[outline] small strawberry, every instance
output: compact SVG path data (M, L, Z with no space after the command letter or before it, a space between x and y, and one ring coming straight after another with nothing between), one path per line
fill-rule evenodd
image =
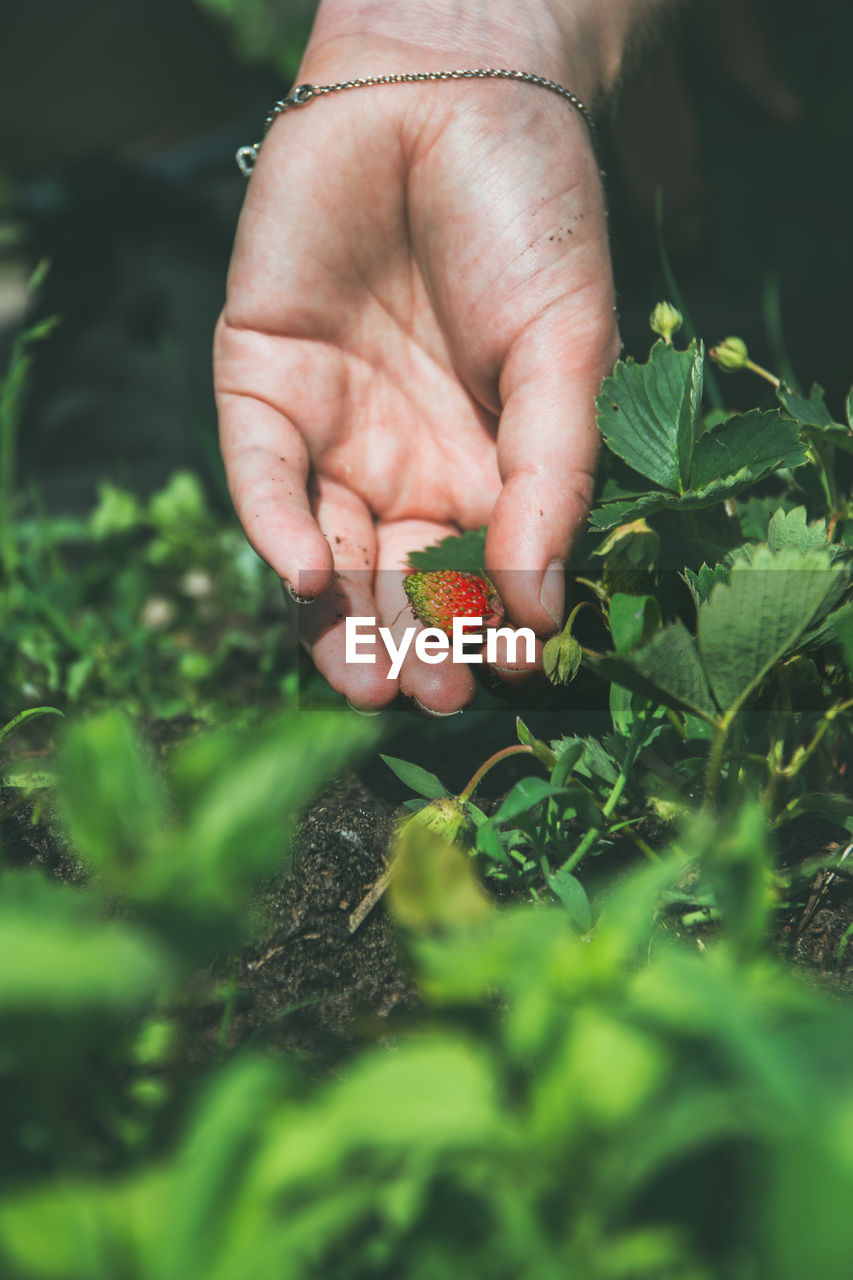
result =
M451 636L454 617L480 617L486 627L497 625L502 620L504 612L502 604L493 586L486 578L470 572L456 570L417 571L404 578L404 589L416 617L427 626L437 628Z

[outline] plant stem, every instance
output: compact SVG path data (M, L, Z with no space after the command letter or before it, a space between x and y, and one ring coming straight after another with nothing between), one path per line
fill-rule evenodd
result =
M737 789L740 778L740 767L734 762L740 758L738 754L743 738L743 721L740 717L735 724L735 731L729 754L729 774L727 782L727 798L730 805L735 807L737 796Z
M727 716L720 721L716 723L706 768L704 795L704 802L706 807L710 808L714 806L721 773L728 734L731 722Z
M763 379L772 385L777 389L780 385L780 379L764 368L747 358L743 366Z
M619 774L612 787L609 795L601 809L601 817L606 820L610 818L621 798L635 757L637 743L641 733L645 726L645 715L637 716L632 729L631 736ZM575 851L566 862L561 869L570 873L574 870L600 835L605 824L589 828Z
M826 732L837 717L842 714L853 706L853 699L831 706L819 724L811 740L805 747L801 747L795 750L787 765L779 768L778 772L779 776L788 779L794 778L815 752Z
M534 755L533 749L529 746L524 744L514 744L495 753L476 771L457 799L463 802L469 800L482 779L497 763L513 755L524 754Z

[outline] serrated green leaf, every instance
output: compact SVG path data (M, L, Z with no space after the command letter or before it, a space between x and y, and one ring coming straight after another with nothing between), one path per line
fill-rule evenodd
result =
M714 696L723 710L730 713L758 685L772 666L792 647L819 616L828 599L838 595L840 569L832 569L830 554L814 547L804 554L790 546L775 554L768 547L758 548L751 564L734 566L727 583L718 584L698 613L698 646Z
M589 518L590 529L597 532L604 532L640 515L650 515L665 508L668 504L667 499L674 497L661 492L654 492L634 498L608 502L591 510Z
M419 795L431 800L449 796L450 792L441 782L436 775L411 762L406 761L380 753L380 757L383 761L401 781Z
M798 440L780 459L777 453L766 455L762 465L743 466L736 474L714 475L703 488L690 489L681 494L653 491L636 498L604 503L590 513L589 521L592 531L602 532L639 517L648 517L664 510L684 510L699 509L717 504L735 495L781 467L796 468L808 461L806 447ZM707 449L702 461L703 472L725 461L719 450L720 441L712 448L702 444L709 436L704 435L697 441L696 450ZM743 418L729 419L719 430L723 430ZM796 430L791 422L788 427L786 438L790 440L790 429ZM785 420L777 414L779 422L784 424Z
M848 428L834 420L824 401L824 389L817 384L813 385L808 399L782 385L777 390L776 394L780 402L812 439L824 441L847 452L853 452L853 434Z
M632 359L617 364L612 376L606 379L596 400L599 427L610 449L636 471L667 490L680 494L687 488L696 421L702 392L704 353L702 345L693 343L684 351L658 341L652 348L647 364L639 365Z
M805 648L814 648L833 642L843 643L853 627L853 600L849 600L837 609L831 612L814 627L807 630L801 637L800 644Z
M633 654L632 659L636 668L659 688L679 701L682 706L699 714L715 716L716 710L695 642L682 622L678 619L653 638L651 642Z
M695 643L680 619L657 634L649 644L629 655L599 655L588 660L591 668L605 678L652 699L680 710L686 710L707 720L716 720L717 712Z
M708 599L713 588L717 582L724 582L728 580L729 568L725 563L720 563L712 568L704 563L696 574L687 567L681 575L691 593L695 605L698 610L701 603Z
M813 384L809 396L805 397L790 389L783 383L776 388L777 399L790 415L802 425L823 428L833 425L833 419L824 402L824 389L817 384Z
M826 547L826 520L821 520L808 525L805 506L799 506L787 512L780 508L772 516L768 526L767 543L771 551L776 552L787 546L793 546L802 553L811 547Z
M615 758L598 739L591 737L583 739L584 747L583 755L576 768L577 773L583 776L601 778L607 785L615 782L619 773L619 763Z
M800 440L796 424L776 411L757 411L735 416L700 437L695 446L691 467L690 490L697 493L708 492L722 482L728 492L735 485L753 483L782 467L796 468L807 461L806 449Z
M414 570L429 571L449 569L482 573L484 560L486 529L484 525L481 529L468 531L461 535L452 535L445 538L435 545L409 554L409 564Z

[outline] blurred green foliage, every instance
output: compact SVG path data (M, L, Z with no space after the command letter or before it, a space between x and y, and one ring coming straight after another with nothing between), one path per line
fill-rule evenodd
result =
M42 512L15 521L15 565L0 582L0 612L5 619L0 641L0 706L9 716L32 702L91 706L120 698L129 711L166 718L188 713L202 719L244 709L295 704L296 637L281 600L279 584L252 551L236 524L213 513L194 474L180 471L146 503L107 482L100 485L100 501L88 517L61 517Z
M744 893L728 937L698 951L679 942L656 909L685 872L679 857L632 877L612 893L594 930L578 938L560 907L530 905L444 915L441 932L408 917L408 944L424 1003L419 1018L397 1027L386 1044L360 1050L337 1078L304 1079L291 1063L244 1050L203 1056L192 1043L193 1011L204 967L244 935L247 894L285 855L292 815L320 778L373 737L363 720L313 713L247 737L216 736L187 744L163 776L115 713L73 727L65 743L61 804L90 878L86 889L59 886L37 872L5 870L0 891L0 1092L4 1141L0 1162L0 1274L12 1280L246 1280L470 1277L607 1280L718 1277L847 1280L851 1239L845 1207L853 1190L853 1087L848 1062L853 1012L805 988L765 951L762 900L769 857L762 814L748 805L719 843L705 819L682 830L680 854L699 858L720 894ZM407 869L410 879L434 874L421 858Z
M312 22L315 5L309 2L283 4L273 0L196 0L202 10L226 22L232 31L236 46L242 55L250 61L272 63L288 81L295 77Z

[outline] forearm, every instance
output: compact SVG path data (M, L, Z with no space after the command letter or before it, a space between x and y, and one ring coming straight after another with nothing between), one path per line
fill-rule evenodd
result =
M349 70L349 75L368 74L387 69L384 64L398 46L400 54L417 55L418 66L394 67L396 71L445 69L450 66L510 66L562 82L571 75L573 91L590 104L612 92L631 38L663 0L514 0L321 0L306 56L334 65L335 48L341 42L364 41L372 65Z

